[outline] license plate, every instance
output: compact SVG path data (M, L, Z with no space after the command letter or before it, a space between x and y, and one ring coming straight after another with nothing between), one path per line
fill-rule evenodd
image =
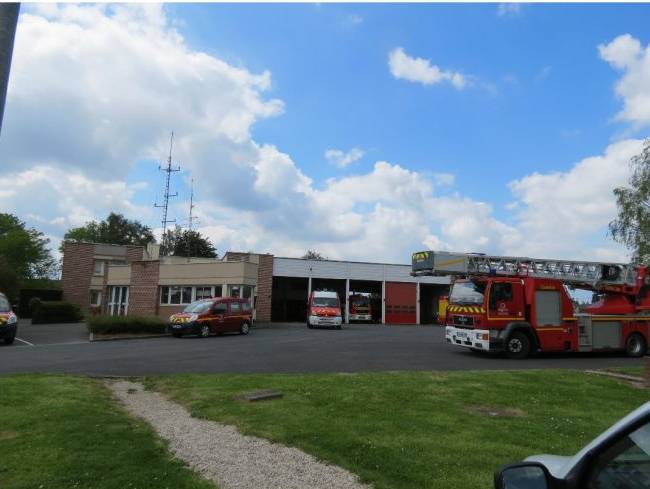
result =
M174 324L173 327L175 329L181 328L183 326L180 324Z
M465 332L457 332L456 335L458 338L465 338L467 337L467 333Z

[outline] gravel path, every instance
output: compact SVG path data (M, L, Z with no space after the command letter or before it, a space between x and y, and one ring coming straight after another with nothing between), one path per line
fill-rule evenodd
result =
M205 477L216 482L221 489L370 489L371 486L362 484L355 475L337 466L326 464L299 450L270 442L264 439L242 435L234 427L192 417L184 407L169 400L159 393L144 390L142 384L125 381L108 382L109 387L130 413L147 421L169 445L172 453Z

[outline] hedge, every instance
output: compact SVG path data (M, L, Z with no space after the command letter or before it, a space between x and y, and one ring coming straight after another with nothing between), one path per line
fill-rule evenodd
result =
M133 333L138 333L161 334L166 332L166 326L162 319L154 316L117 316L99 315L87 318L87 323L88 331L93 333L108 334Z
M32 324L56 323L77 322L84 318L78 305L62 301L48 301L32 300L30 305L32 308Z

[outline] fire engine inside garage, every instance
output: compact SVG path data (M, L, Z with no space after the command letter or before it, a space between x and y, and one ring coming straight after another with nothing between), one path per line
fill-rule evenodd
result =
M312 291L326 290L337 292L340 299L345 323L355 321L355 317L364 317L363 322L394 324L433 324L437 321L439 297L448 295L449 287L449 277L411 277L411 266L405 265L326 260L314 260L274 257L271 308L271 320L276 322L295 321L305 321L307 316L307 300ZM364 311L369 313L371 320L367 322L366 315L355 315L359 303L363 305Z

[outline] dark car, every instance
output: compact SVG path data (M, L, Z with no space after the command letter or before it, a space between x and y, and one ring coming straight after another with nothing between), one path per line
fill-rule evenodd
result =
M248 299L234 298L215 298L196 301L188 305L183 312L169 316L168 329L174 337L180 337L186 334L196 335L200 337L206 337L213 333L218 334L226 332L238 332L245 335L249 333L252 322L252 309Z
M574 456L570 457L551 455L540 455L529 457L521 463L506 466L495 474L495 488L501 489L650 489L650 401L623 418L595 439Z
M3 339L6 344L13 344L17 331L17 317L13 311L10 302L4 294L0 293L0 339Z

